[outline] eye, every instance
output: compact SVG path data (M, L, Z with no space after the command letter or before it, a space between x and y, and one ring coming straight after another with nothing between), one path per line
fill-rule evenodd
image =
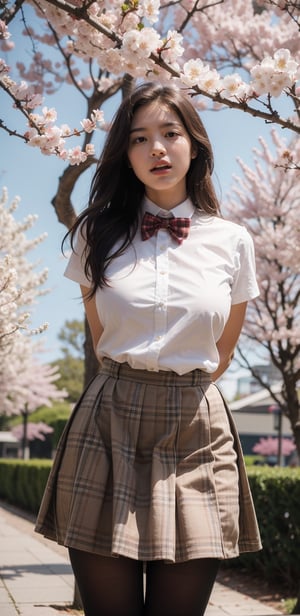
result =
M138 144L143 143L147 140L146 139L145 137L141 135L142 136L136 136L132 139L131 143L134 144Z
M166 133L166 137L173 138L179 136L179 133L174 131L169 131Z

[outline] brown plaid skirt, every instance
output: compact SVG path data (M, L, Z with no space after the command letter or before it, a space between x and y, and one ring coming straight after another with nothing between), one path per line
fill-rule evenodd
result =
M62 436L45 492L36 524L36 531L61 544L81 550L109 556L124 556L145 561L159 559L172 562L211 557L222 559L232 558L245 551L255 551L261 548L259 533L238 436L229 411L218 389L207 374L199 370L180 376L172 372L154 372L136 369L105 359L100 372L88 386L75 408Z

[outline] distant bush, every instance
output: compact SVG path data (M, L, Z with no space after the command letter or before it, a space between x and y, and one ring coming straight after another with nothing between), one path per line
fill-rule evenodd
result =
M268 580L277 581L292 591L298 591L300 564L300 468L285 468L262 466L252 466L247 469L248 476L255 505L263 546L263 551L257 553L241 555L234 563L255 571Z
M45 487L52 464L51 460L28 460L28 461L9 459L0 459L0 498L19 507L36 514L40 505Z
M265 463L265 459L263 456L257 455L245 455L244 458L245 463L247 467L254 465L260 465Z

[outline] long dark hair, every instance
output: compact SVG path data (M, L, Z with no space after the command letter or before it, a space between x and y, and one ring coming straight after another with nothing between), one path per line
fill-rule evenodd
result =
M86 241L86 247L84 255L85 263L85 274L92 283L90 296L94 295L98 287L102 287L110 283L105 274L109 262L120 255L130 243L137 231L139 211L144 194L144 186L129 167L127 154L132 120L137 109L154 101L158 101L172 109L180 119L190 137L193 151L197 155L192 159L186 178L187 193L195 207L212 215L219 215L219 205L211 178L213 167L213 153L208 136L200 118L189 98L179 89L154 83L146 83L136 88L121 104L114 118L92 181L88 206L78 217L70 232L72 249L75 233L80 226L80 233L84 228L84 237ZM118 249L112 251L117 241Z

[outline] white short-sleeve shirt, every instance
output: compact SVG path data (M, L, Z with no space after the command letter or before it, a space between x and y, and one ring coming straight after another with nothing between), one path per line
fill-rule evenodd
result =
M106 272L111 286L96 291L96 304L99 318L104 329L96 349L98 358L108 357L118 362L127 362L133 368L156 371L170 370L183 374L197 368L213 373L219 365L219 357L216 345L223 331L230 312L231 305L248 301L258 295L258 286L256 281L254 251L252 239L245 228L230 221L198 211L188 199L169 212L161 209L149 200L145 200L141 214L145 211L165 216L191 217L190 235L180 245L165 229L143 242L139 228L131 246L119 257L111 262ZM67 277L85 286L92 286L85 275L82 256L84 241L80 232L65 272Z

